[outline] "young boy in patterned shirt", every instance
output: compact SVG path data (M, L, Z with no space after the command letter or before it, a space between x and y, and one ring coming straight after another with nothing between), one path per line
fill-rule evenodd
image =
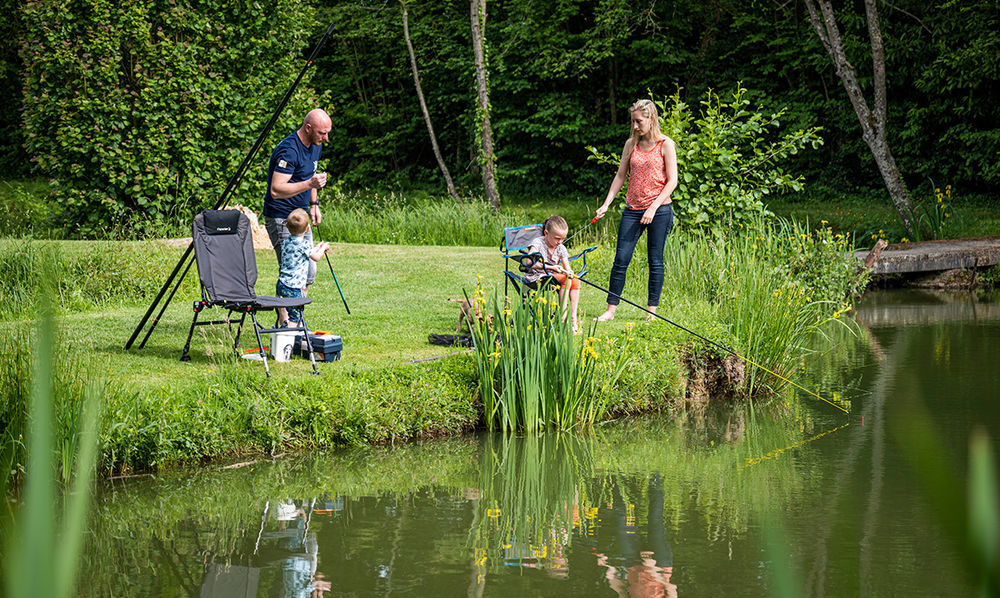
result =
M304 296L310 259L317 262L329 249L329 244L323 241L314 247L303 235L309 230L309 217L304 209L296 209L289 214L286 223L290 236L283 241L282 245L278 279L276 285L276 296L296 298ZM280 327L302 322L302 313L300 308L278 308L277 313Z
M567 306L570 313L573 332L579 333L578 316L578 306L580 290L580 282L575 276L570 265L568 251L563 244L568 232L568 223L560 216L552 216L543 223L543 234L531 242L528 252L541 254L542 259L535 263L533 268L524 275L525 282L533 285L548 275L551 281L560 285L560 298L563 310L563 317L565 321Z

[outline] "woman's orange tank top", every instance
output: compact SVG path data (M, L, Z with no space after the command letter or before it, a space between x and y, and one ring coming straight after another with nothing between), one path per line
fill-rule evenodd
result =
M663 140L659 140L650 151L642 151L637 142L630 156L629 169L629 179L626 194L626 203L628 208L634 210L644 210L648 208L666 185L666 166L662 151Z

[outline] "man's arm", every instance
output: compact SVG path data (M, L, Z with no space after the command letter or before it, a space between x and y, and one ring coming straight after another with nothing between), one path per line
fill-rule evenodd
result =
M292 173L273 172L272 177L270 191L271 196L276 199L287 199L307 190L317 190L325 186L327 178L326 173L316 173L308 180L293 183L289 182Z

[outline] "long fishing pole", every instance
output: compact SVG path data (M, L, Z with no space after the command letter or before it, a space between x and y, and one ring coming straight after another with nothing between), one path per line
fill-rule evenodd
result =
M639 309L676 327L756 367L835 407L847 414L847 409L794 382L793 381L738 353L734 350L710 339L653 311L649 310L584 278L575 277L579 280L605 293Z
M193 259L187 262L187 265L184 271L178 279L171 292L168 296L159 312L153 319L145 335L140 343L138 348L140 349L144 348L148 339L171 301L182 283L187 274L188 271L195 262Z
M309 57L292 84L284 95L251 149L229 181L223 193L214 205L213 210L223 207L243 176L253 158L263 144L270 131L276 123L296 88L333 31L334 23L331 22L321 39L313 49ZM123 348L130 349L175 278L191 255L194 246L193 241L189 245L158 293ZM158 315L143 340L143 346L159 320ZM176 285L179 286L189 269L190 263ZM165 304L160 312L161 315L166 308Z
M344 305L348 315L352 314L351 313L340 285L332 266L330 259L327 253L324 253L328 266ZM318 227L315 230L317 239L321 242L323 241L319 238Z
M575 232L567 238L563 240L563 244L565 244L569 241L574 237L588 228L600 219L599 215L594 217L587 224Z

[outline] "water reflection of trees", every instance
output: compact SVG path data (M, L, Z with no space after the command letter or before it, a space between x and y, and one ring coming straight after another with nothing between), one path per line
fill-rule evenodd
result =
M221 573L239 574L271 589L281 585L281 563L298 559L313 586L324 575L335 591L348 589L329 579L339 562L367 565L353 573L354 583L406 585L406 576L394 570L464 561L473 595L492 576L530 571L554 580L615 570L614 579L625 579L630 566L621 552L621 528L632 527L644 538L659 526L668 539L696 512L705 536L721 541L746 535L755 504L787 505L812 482L803 472L811 467L807 440L820 432L808 412L790 398L753 411L729 405L692 411L678 418L629 419L606 425L589 434L555 433L522 437L484 436L381 449L363 449L305 461L280 460L234 470L171 475L161 480L138 481L102 493L94 519L82 586L86 595L150 595L169 587L194 596ZM298 513L279 525L274 512L291 499ZM652 572L663 577L665 564ZM420 543L419 557L411 548Z

